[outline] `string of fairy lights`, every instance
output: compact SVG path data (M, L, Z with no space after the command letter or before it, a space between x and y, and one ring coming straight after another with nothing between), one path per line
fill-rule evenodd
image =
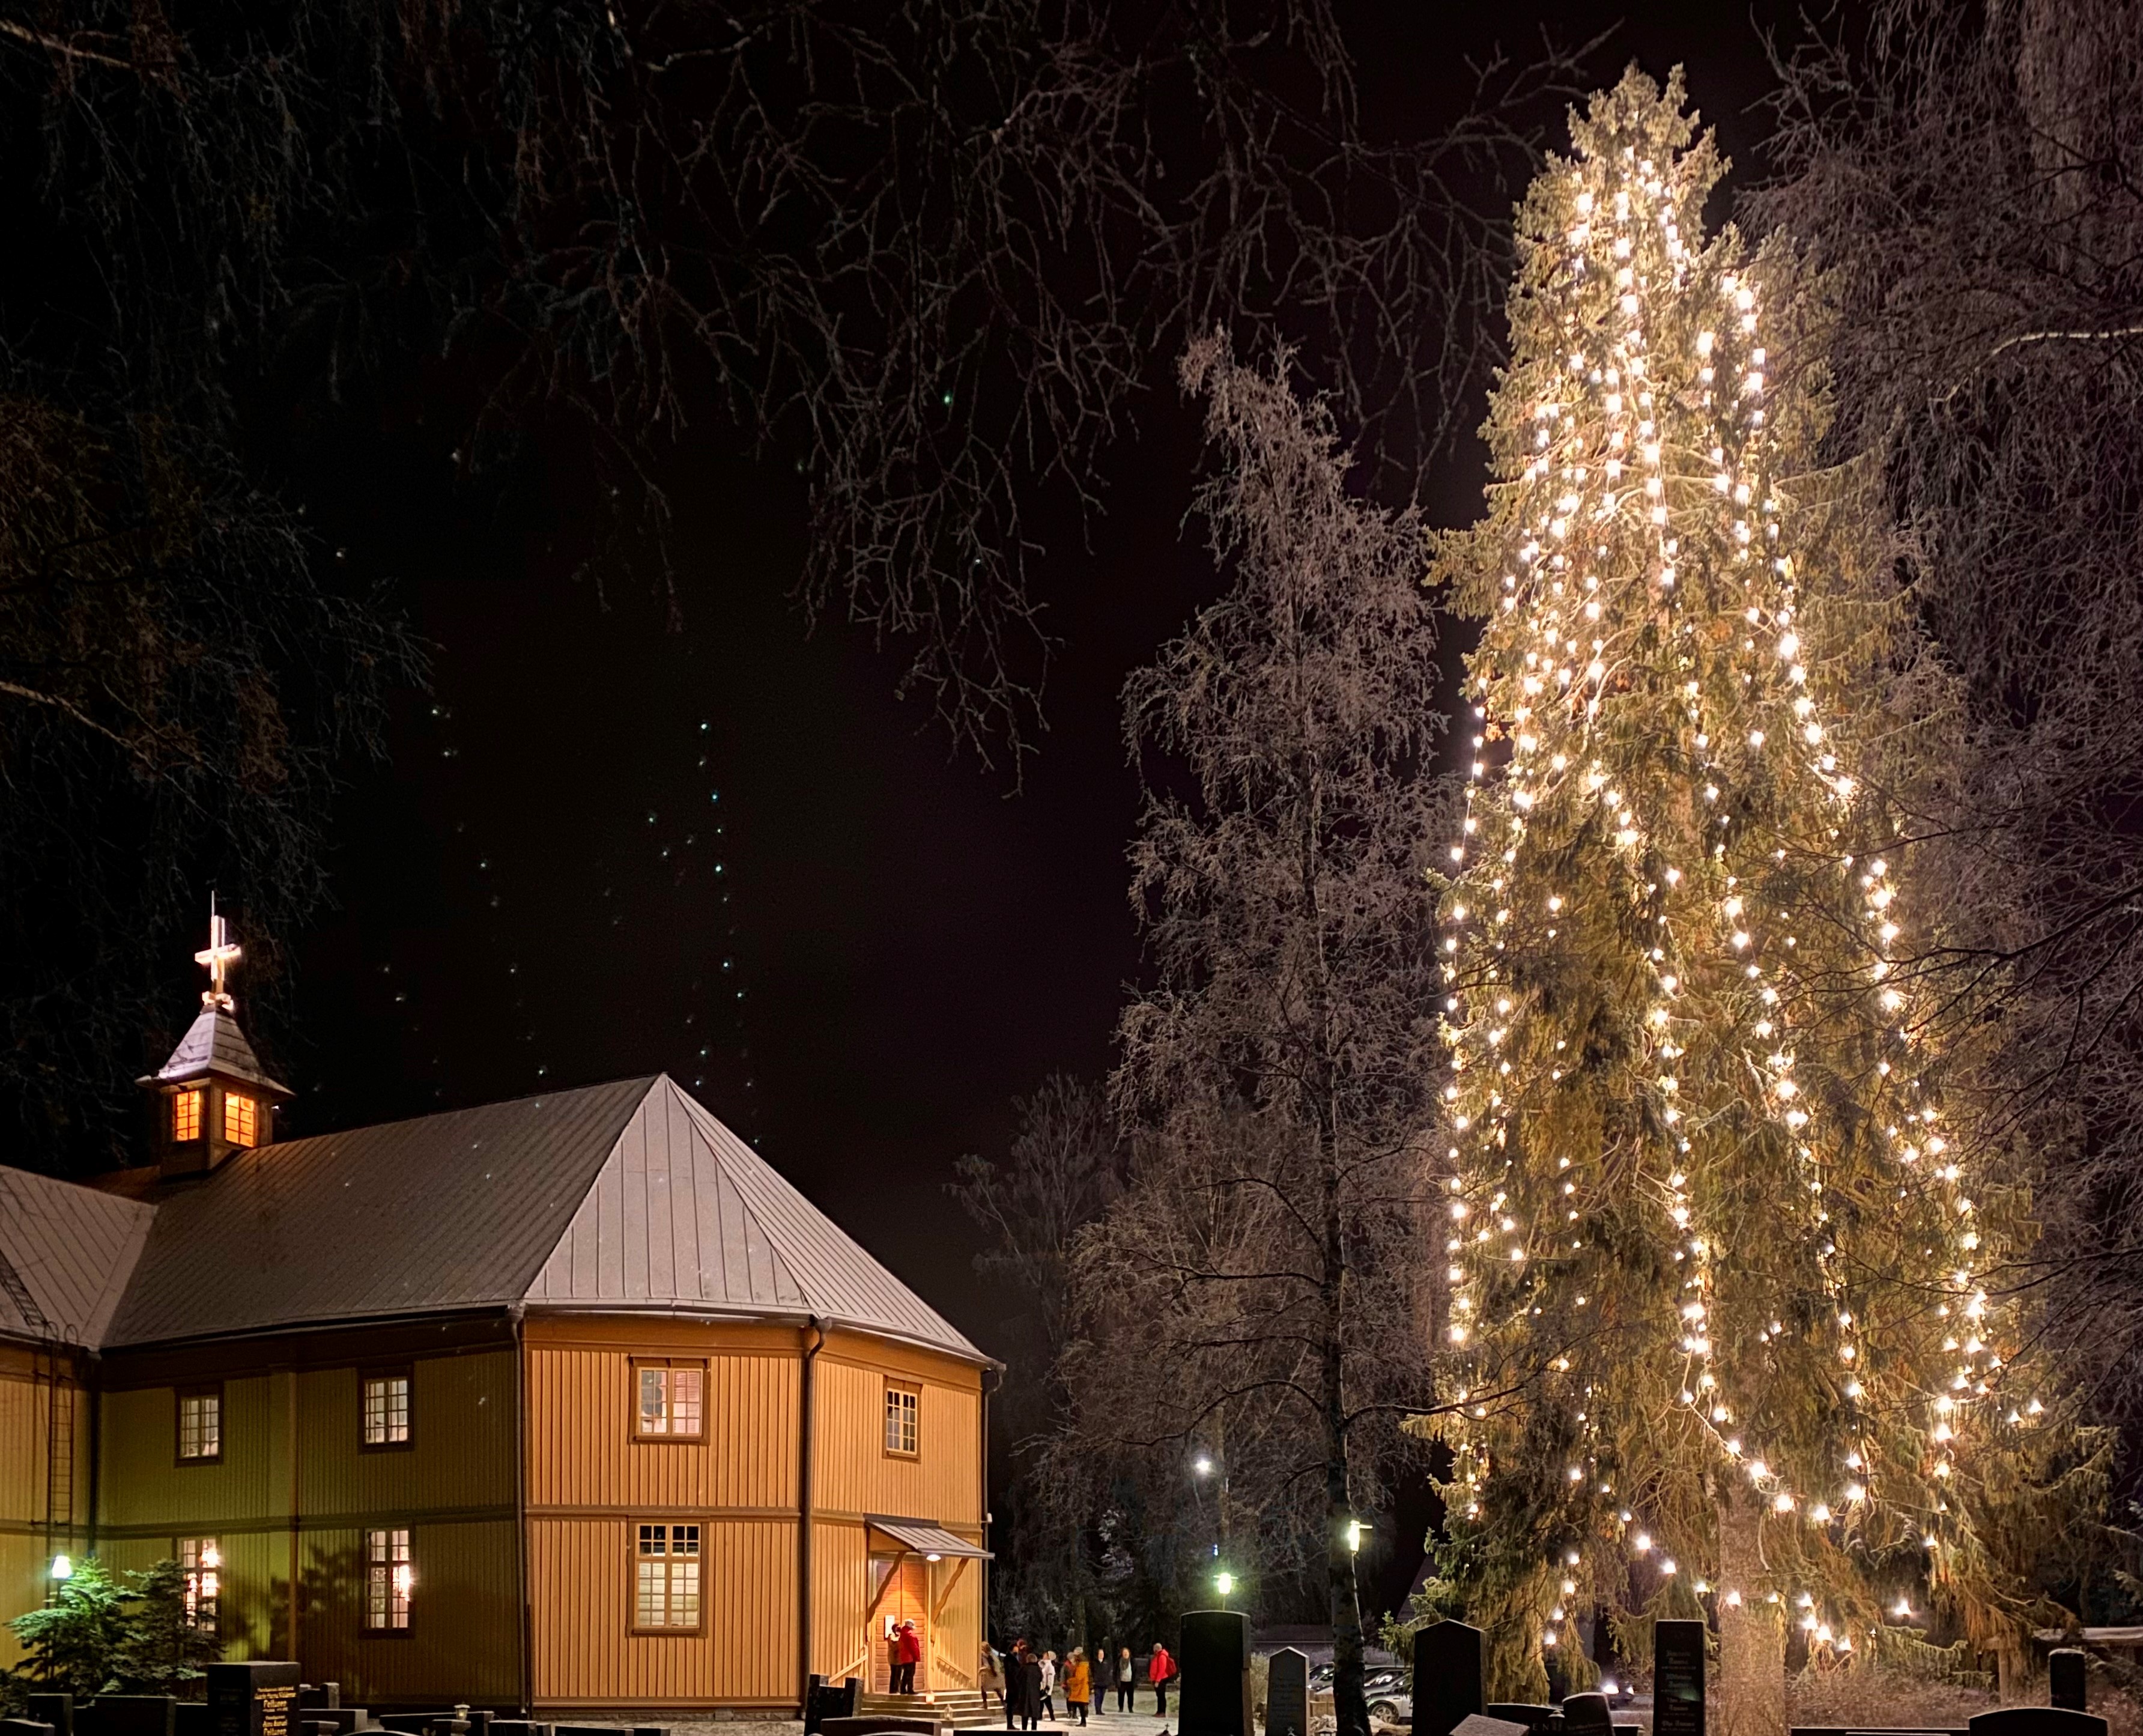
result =
M1729 237L1705 245L1698 215L1710 178L1690 152L1646 151L1641 129L1594 120L1597 144L1563 170L1560 254L1531 279L1542 305L1561 304L1562 354L1511 370L1497 465L1509 564L1467 680L1474 751L1446 914L1450 1343L1469 1370L1453 1470L1466 1519L1484 1521L1494 1427L1512 1356L1542 1349L1529 1329L1551 1289L1557 1318L1583 1319L1611 1255L1590 1240L1604 1173L1596 1152L1518 1159L1535 1105L1576 1065L1512 951L1642 917L1655 942L1640 951L1643 1095L1654 1130L1635 1171L1679 1279L1664 1334L1680 1370L1672 1399L1718 1462L1746 1475L1773 1521L1814 1527L1809 1560L1886 1501L1942 1549L1948 1484L1975 1432L1993 1425L2007 1365L1993 1304L1973 1269L1982 1232L1933 1091L1922 1086L1915 990L1895 965L1903 925L1891 864L1839 847L1859 795L1810 685L1793 541L1774 478L1759 288ZM1796 1076L1796 1046L1815 1016L1804 957L1839 946L1764 894L1761 857L1852 893L1846 952L1858 961L1860 1014L1882 1045L1863 1100L1874 1110L1902 1204L1929 1203L1946 1370L1940 1379L1869 1343L1851 1304L1852 1271L1834 1224L1851 1137ZM1777 1230L1810 1248L1829 1311L1812 1325L1749 1322L1759 1344L1815 1344L1832 1362L1847 1447L1834 1465L1801 1464L1754 1428L1769 1407L1742 1358L1716 1339L1720 1283L1735 1262L1693 1176L1704 1142L1723 1140L1737 1098L1785 1135L1799 1204ZM1547 1362L1552 1393L1586 1448L1566 1467L1571 1492L1597 1511L1591 1546L1611 1539L1669 1577L1681 1570L1656 1519L1618 1501L1600 1465L1606 1397L1565 1348ZM1811 1645L1846 1653L1855 1640L1819 1584L1693 1582L1726 1606L1787 1600ZM1583 1543L1567 1550L1542 1644L1566 1640L1574 1599L1591 1569ZM1909 1415L1928 1445L1918 1467L1884 1457L1871 1422ZM1573 871L1569 841L1591 827L1609 843L1586 865L1611 864L1603 883ZM1765 802L1809 816L1795 837L1754 823ZM1679 739L1638 739L1656 727L1666 697ZM2037 1399L2002 1419L2017 1424L2040 1412Z

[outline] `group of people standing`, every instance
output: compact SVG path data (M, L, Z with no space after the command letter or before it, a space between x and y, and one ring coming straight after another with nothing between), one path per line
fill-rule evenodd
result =
M1009 1724L1018 1719L1021 1730L1035 1730L1044 1718L1057 1721L1056 1691L1062 1686L1066 1719L1086 1726L1090 1714L1102 1714L1108 1690L1115 1689L1119 1714L1135 1711L1134 1689L1142 1679L1154 1691L1156 1716L1166 1717L1168 1688L1180 1671L1164 1645L1156 1641L1142 1672L1129 1647L1119 1647L1113 1654L1105 1643L1091 1661L1083 1648L1073 1648L1061 1665L1055 1650L1037 1651L1026 1637L1015 1640L1008 1656L1002 1657L985 1640L982 1648L978 1679L986 1707L990 1692L997 1692Z

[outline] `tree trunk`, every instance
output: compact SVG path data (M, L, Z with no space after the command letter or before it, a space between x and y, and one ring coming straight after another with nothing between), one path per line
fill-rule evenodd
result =
M1328 1463L1328 1580L1329 1618L1333 1637L1334 1711L1339 1736L1368 1736L1368 1724L1364 1685L1364 1642L1354 1554L1348 1546L1346 1531L1351 1515L1344 1437L1338 1452Z
M1769 1603L1757 1589L1763 1572L1759 1539L1760 1508L1751 1496L1729 1486L1719 1500L1719 1664L1712 1690L1707 1696L1707 1730L1714 1736L1784 1736L1788 1728L1785 1685L1785 1605ZM1739 1590L1744 1600L1738 1607L1728 1605L1725 1594Z

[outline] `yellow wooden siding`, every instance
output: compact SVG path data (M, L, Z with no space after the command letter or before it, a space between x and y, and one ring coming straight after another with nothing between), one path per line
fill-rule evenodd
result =
M925 1377L898 1377L897 1383L921 1386L918 1455L913 1458L890 1454L884 1450L884 1393L888 1376L880 1370L822 1357L815 1368L814 1506L834 1513L875 1513L933 1520L948 1526L972 1527L980 1523L979 1394Z
M931 1686L938 1689L970 1689L976 1686L981 1635L982 1562L969 1560L963 1571L953 1560L943 1561L933 1566L933 1600L937 1610L930 1629L933 1652L930 1672Z
M512 1521L410 1524L413 1578L409 1628L393 1635L364 1630L368 1579L364 1527L308 1531L302 1537L301 1652L309 1679L340 1681L344 1704L384 1707L398 1703L518 1704L521 1692L517 1542Z
M219 1630L225 1642L226 1656L234 1659L288 1655L284 1643L288 1608L289 1536L287 1531L220 1531L213 1527L191 1527L165 1535L111 1538L100 1541L99 1556L115 1575L144 1569L173 1555L176 1541L182 1537L215 1537L223 1560L219 1574Z
M290 1494L286 1432L290 1375L280 1373L228 1380L223 1385L221 1462L180 1465L176 1459L175 1389L170 1386L109 1391L103 1394L104 1474L101 1481L101 1522L114 1528L155 1524L190 1535L224 1521L253 1521L290 1513Z
M515 1498L515 1356L510 1350L420 1359L407 1366L411 1377L411 1444L404 1450L366 1451L362 1439L362 1370L353 1368L309 1370L299 1375L299 1495L304 1514L333 1516L511 1506Z
M868 1595L865 1530L860 1522L844 1523L815 1520L813 1530L812 1609L812 1670L835 1679L861 1672L864 1659L862 1612Z
M0 1525L33 1525L42 1528L47 1521L47 1446L51 1439L54 1387L49 1377L39 1377L25 1370L0 1369ZM72 1440L72 1501L63 1503L58 1518L62 1528L86 1520L89 1485L87 1396L70 1380L63 1380L57 1390L62 1394L60 1435Z
M49 1586L48 1569L54 1552L80 1555L87 1548L89 1492L91 1488L89 1397L66 1374L55 1387L49 1361L7 1346L0 1359L0 1622L44 1603ZM72 1442L71 1465L57 1481L50 1476L50 1449L55 1440ZM11 1632L0 1626L0 1669L18 1663L22 1651ZM57 1431L53 1428L55 1404L59 1407Z
M539 1706L710 1705L725 1703L794 1704L796 1692L795 1531L794 1520L732 1519L702 1521L704 1631L699 1635L649 1635L630 1633L633 1531L625 1518L537 1519L531 1526L532 1577L540 1591L535 1601L535 1696Z
M46 1599L47 1562L42 1535L17 1531L0 1531L0 1600L8 1617L39 1607ZM24 1654L11 1632L0 1626L0 1668L13 1667Z
M529 1499L532 1508L795 1508L799 1368L796 1356L724 1351L716 1328L704 1328L698 1338L639 1349L639 1354L705 1356L709 1363L704 1412L705 1438L700 1442L647 1442L633 1439L632 1346L533 1343L528 1346L531 1437Z

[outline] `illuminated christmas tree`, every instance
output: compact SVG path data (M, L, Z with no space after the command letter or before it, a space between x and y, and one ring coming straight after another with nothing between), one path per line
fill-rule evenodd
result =
M1722 168L1681 102L1634 72L1573 123L1575 154L1537 180L1522 210L1511 364L1492 402L1489 516L1440 551L1442 575L1485 625L1466 687L1474 784L1446 898L1450 1340L1467 1407L1438 1427L1455 1450L1445 1568L1491 1637L1492 1694L1540 1699L1544 1652L1577 1650L1574 1620L1593 1608L1714 1618L1720 1640L1711 1715L1725 1736L1782 1733L1789 1626L1824 1660L1898 1648L1928 1608L1989 1650L2012 1645L2038 1605L2007 1574L2015 1531L2090 1494L2094 1464L2015 1357L2020 1326L1993 1275L2027 1233L2028 1198L1945 1112L1939 1086L1951 1051L1907 968L1893 816L1857 779L1875 735L1864 718L1891 633L1853 540L1852 502L1813 479L1824 405L1815 369L1778 368L1809 314L1788 254L1703 231L1702 207Z

